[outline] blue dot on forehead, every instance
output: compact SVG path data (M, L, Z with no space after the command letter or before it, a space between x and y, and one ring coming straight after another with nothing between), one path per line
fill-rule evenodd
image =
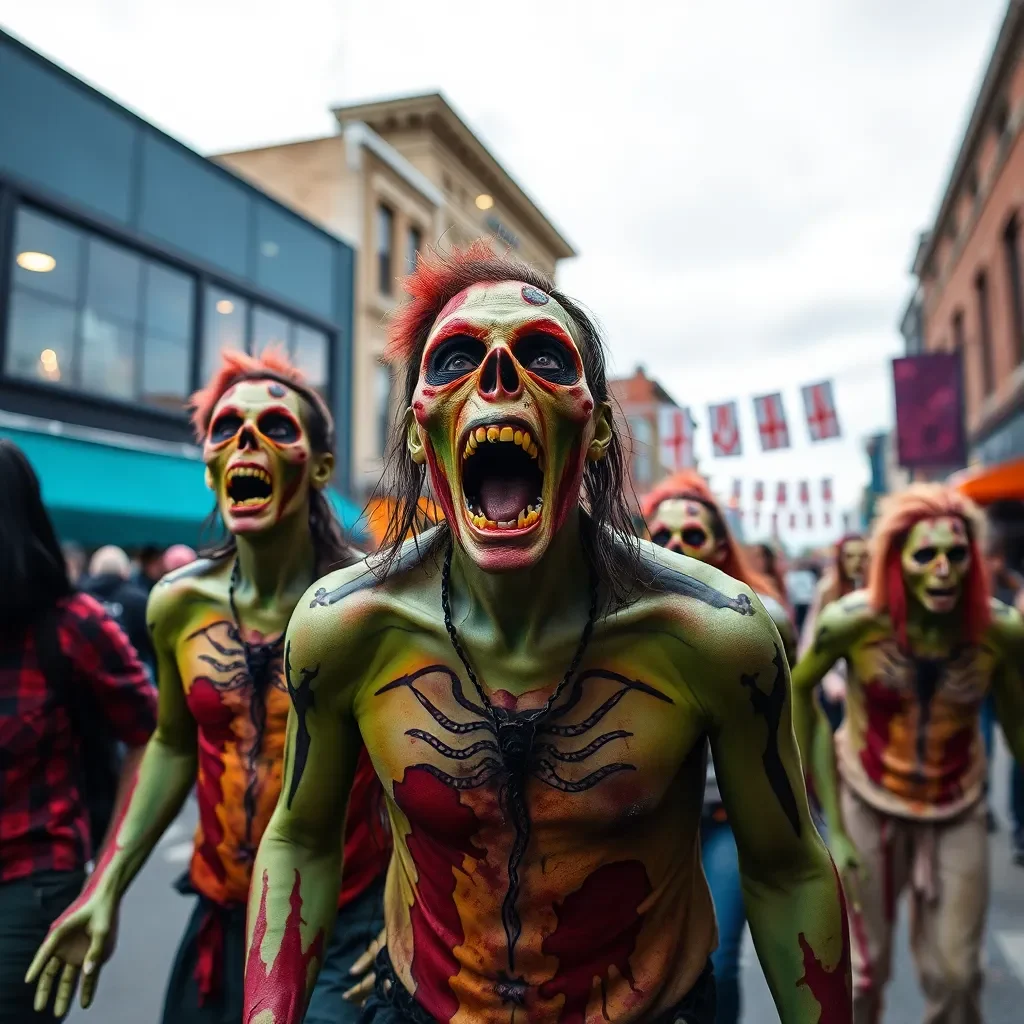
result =
M270 395L275 398L282 398L286 395L286 390L284 386L275 382L268 385L268 390Z
M535 287L530 285L524 285L521 291L522 297L527 303L534 305L543 305L549 303L549 297L546 293Z

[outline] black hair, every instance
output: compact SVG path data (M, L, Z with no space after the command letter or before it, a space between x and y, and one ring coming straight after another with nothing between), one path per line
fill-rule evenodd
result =
M596 402L611 404L604 346L597 326L580 305L561 292L547 276L510 255L481 254L473 248L467 253L446 254L432 249L426 259L421 252L418 265L442 279L427 301L420 301L413 316L404 319L402 402L388 444L387 470L379 488L397 500L374 570L380 579L387 576L409 535L417 539L423 524L420 502L426 480L426 466L412 461L403 427L405 411L411 404L418 381L420 361L432 325L446 304L466 288L481 282L519 281L548 294L560 304L576 327L586 382ZM582 482L583 540L591 565L613 608L628 603L639 581L652 575L642 560L625 491L627 477L622 443L613 419L610 442L602 460L586 462ZM447 544L451 529L444 522L437 527L426 555L434 555Z
M352 564L356 559L356 546L339 521L331 504L322 489L309 488L309 527L315 558L315 571L318 577L337 567ZM334 453L335 437L333 419L322 397L314 390L271 368L239 373L228 380L224 389L245 380L273 380L295 392L303 399L305 411L305 426L308 433L312 450L317 454ZM237 548L236 538L226 531L220 518L217 502L203 525L203 532L208 534L220 530L221 537L200 549L199 556L217 561L233 556Z
M0 581L0 620L31 621L73 590L67 574L65 560L49 515L43 503L39 480L24 452L10 440L0 438Z

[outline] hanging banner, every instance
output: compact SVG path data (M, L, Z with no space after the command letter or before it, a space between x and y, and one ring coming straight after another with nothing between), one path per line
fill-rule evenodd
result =
M754 482L753 489L753 498L754 502L760 504L764 499L764 482L759 480Z
M693 445L693 422L688 408L663 405L658 408L659 460L662 467L670 472L693 468L695 464Z
M831 512L826 508L823 514L823 523L824 527L829 528L831 525Z
M742 479L737 478L733 480L732 495L732 501L735 506L739 504L742 498L743 483Z
M790 442L781 392L753 398L762 451L768 451L789 448Z
M801 387L806 418L811 441L816 442L840 437L840 429L834 401L832 384L831 380Z
M798 486L799 492L799 500L802 505L806 506L810 504L810 491L808 481L804 480L799 482Z
M777 484L776 501L777 506L784 507L787 501L787 485L784 481Z
M789 517L789 525L790 529L795 529L797 526L797 516L795 512L790 512Z
M806 517L806 523L808 529L813 529L813 513L808 510Z
M777 537L779 532L779 517L778 512L773 512L771 515L771 531L773 536Z
M737 405L735 401L709 406L710 425L711 429L713 456L718 457L740 456L743 452L739 430Z
M824 478L821 483L822 487L822 502L827 505L831 504L833 500L832 479L830 478Z
M896 426L898 461L903 468L960 468L966 463L966 444L963 407L962 355L956 353L933 353L897 358L892 361L896 411Z

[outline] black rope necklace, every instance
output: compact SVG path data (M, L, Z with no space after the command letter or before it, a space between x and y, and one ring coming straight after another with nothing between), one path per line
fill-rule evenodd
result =
M259 643L250 643L244 638L235 600L235 589L240 579L240 564L236 556L231 574L229 588L229 604L237 637L242 649L247 672L257 691L261 692L265 687L270 669L277 654L282 650L285 639L284 631L274 641Z

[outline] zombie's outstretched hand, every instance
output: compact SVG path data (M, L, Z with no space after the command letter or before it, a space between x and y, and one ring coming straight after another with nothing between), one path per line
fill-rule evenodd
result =
M81 969L81 1007L88 1008L94 997L101 967L113 950L120 899L181 807L197 775L197 726L188 708L172 648L181 604L173 582L155 586L149 601L148 613L160 684L157 726L124 799L97 864L82 892L53 925L31 964L25 980L30 984L38 980L35 1003L37 1013L45 1009L55 985L54 1015L63 1016L72 1005Z
M310 604L317 605L312 589L300 600L286 633L285 670L293 707L289 714L281 798L261 841L254 867L247 922L248 950L246 961L243 1020L246 1024L300 1024L323 959L324 946L336 914L346 808L360 745L352 710L351 688L335 666L344 664L344 639L323 628L331 623L323 616L310 615Z
M743 890L753 940L783 1024L808 1024L813 1021L847 1024L853 1019L849 935L842 884L811 819L791 719L790 678L780 636L766 613L753 602L756 612L746 631L723 636L719 664L707 666L716 681L708 695L713 722L711 741L719 787L738 847Z

